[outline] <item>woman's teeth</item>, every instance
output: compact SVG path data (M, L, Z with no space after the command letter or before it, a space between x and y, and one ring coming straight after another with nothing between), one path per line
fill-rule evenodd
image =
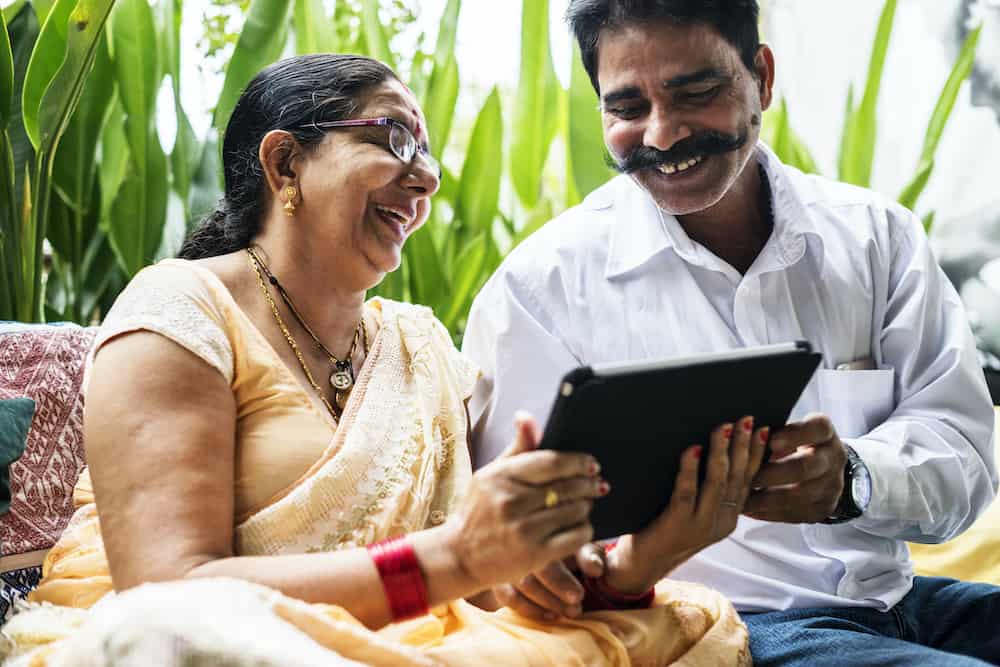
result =
M376 205L375 209L390 220L397 222L405 228L408 227L410 220L405 216L395 210L381 206Z
M663 163L656 168L662 173L669 175L679 172L682 172L698 164L703 161L704 156L698 156L679 163Z

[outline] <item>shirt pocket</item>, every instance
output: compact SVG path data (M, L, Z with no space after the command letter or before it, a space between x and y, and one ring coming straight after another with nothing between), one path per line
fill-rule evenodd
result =
M820 410L830 418L840 437L851 438L863 436L880 424L890 415L894 408L894 370L890 368L875 370L841 370L821 369L817 371L817 379Z

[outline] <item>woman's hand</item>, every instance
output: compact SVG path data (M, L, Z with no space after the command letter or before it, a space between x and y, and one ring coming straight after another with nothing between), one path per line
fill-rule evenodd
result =
M641 532L623 537L608 555L606 581L610 587L627 594L641 593L649 589L660 579L702 549L726 537L734 530L751 490L751 484L761 465L769 431L766 427L753 431L753 417L744 417L737 425L723 424L711 433L706 474L703 486L698 489L698 471L702 448L696 445L684 452L670 503L664 512Z
M517 415L515 441L498 459L475 474L462 506L445 524L446 544L474 589L482 590L501 583L515 581L553 561L560 561L589 542L594 534L588 516L594 499L606 494L609 487L599 476L599 465L594 458L586 454L557 452L549 450L535 451L540 436L536 421L524 415Z

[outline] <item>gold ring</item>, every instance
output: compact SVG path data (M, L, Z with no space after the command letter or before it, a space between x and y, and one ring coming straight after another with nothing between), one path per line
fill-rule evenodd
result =
M545 496L544 504L547 509L556 506L559 502L559 494L553 489L548 489Z
M721 501L720 504L724 506L731 507L735 508L739 506L737 502L733 501Z

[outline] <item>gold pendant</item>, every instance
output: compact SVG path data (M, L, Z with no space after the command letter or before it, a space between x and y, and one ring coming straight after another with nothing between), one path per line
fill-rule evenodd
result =
M349 361L337 362L330 378L330 383L335 390L340 391L345 391L351 388L354 383L354 378L353 369Z

